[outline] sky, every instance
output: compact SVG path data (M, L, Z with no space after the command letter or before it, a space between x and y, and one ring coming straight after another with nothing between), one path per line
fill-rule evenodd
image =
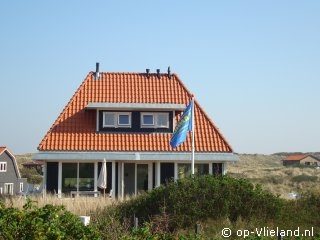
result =
M149 67L153 73L158 68L164 73L169 65L172 72L176 73L195 97L237 153L254 153L269 154L277 152L311 152L320 151L320 113L319 109L320 85L320 1L273 0L189 1L139 1L60 0L52 1L2 1L0 11L0 146L6 146L15 154L32 153L37 152L37 146L88 73L95 70L96 61L100 63L100 72L143 72Z

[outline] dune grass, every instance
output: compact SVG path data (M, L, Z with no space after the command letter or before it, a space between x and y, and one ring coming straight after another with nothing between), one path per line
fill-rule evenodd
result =
M49 204L56 206L62 205L69 211L77 215L89 215L94 212L99 208L104 208L110 206L116 202L108 197L104 198L105 197L89 197L81 196L73 198L67 197L59 198L54 195L47 194L46 196L31 196L27 197L36 202L38 207L42 207ZM6 207L13 207L17 208L22 209L25 204L26 204L27 200L26 198L17 196L7 197L4 200Z

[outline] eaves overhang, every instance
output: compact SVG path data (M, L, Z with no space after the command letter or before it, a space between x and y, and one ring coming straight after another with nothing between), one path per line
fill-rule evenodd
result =
M175 110L180 111L184 110L186 106L183 104L162 103L113 103L93 102L89 102L85 108L88 109L112 110L148 110L158 111Z
M129 152L70 152L46 151L42 151L37 153L32 156L32 160L57 161L100 161L104 159L108 161L173 161L191 161L191 153L189 152ZM231 153L212 153L202 152L200 153L195 153L195 161L224 162L232 162L239 161L238 155Z

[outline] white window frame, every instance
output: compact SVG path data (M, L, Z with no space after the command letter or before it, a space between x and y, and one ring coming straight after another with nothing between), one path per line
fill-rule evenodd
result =
M131 127L131 113L127 112L123 112L125 113L121 113L117 114L117 119L118 127ZM128 124L120 124L120 117L121 115L128 116Z
M114 128L123 128L121 127L127 128L131 128L131 112L103 112L103 128L109 127ZM114 119L114 123L113 125L109 125L105 124L105 119L106 115L113 115ZM122 115L127 115L129 119L129 123L127 124L121 124L120 121L120 116Z
M169 128L169 113L162 112L164 113L158 112L157 115L157 128ZM166 125L159 125L159 120L158 120L160 115L165 115L166 117L167 122Z
M141 123L141 128L169 128L169 113L167 112L142 112L141 114L141 118L140 125ZM145 124L143 121L143 116L145 116L146 115L153 115L153 124ZM167 119L167 124L165 125L159 125L158 123L158 119L160 115L165 115Z
M23 182L20 182L19 188L20 192L23 192L24 188L23 190Z
M11 195L13 195L14 184L12 183L4 183L4 194ZM10 186L12 187L9 187Z
M116 123L115 118L115 113L111 112L103 112L103 127L115 127L116 124L114 123ZM114 124L110 125L109 124L105 124L105 121L106 115L113 115Z
M7 162L0 162L0 172L6 172L7 170Z
M155 114L153 113L149 113L143 112L145 113L141 113L141 127L146 127L155 126ZM144 116L145 116L147 115L151 115L153 118L153 123L151 124L144 123Z

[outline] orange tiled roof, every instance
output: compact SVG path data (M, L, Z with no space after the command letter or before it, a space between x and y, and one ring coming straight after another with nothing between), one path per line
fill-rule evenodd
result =
M37 150L44 151L191 151L191 134L188 134L188 140L175 149L171 148L169 143L172 133L96 133L96 115L95 111L84 110L89 102L130 103L164 103L183 104L187 105L190 101L191 97L190 93L175 73L169 78L167 74L162 74L159 80L155 74L150 74L149 78L143 73L100 73L100 78L96 80L93 72L90 72L77 90L45 136L39 145ZM195 151L202 152L232 152L232 149L225 139L214 124L202 109L197 101L195 101ZM177 122L181 116L180 113L175 116Z
M309 155L301 154L293 154L295 155L291 155L285 158L284 160L287 161L299 161L307 157Z

